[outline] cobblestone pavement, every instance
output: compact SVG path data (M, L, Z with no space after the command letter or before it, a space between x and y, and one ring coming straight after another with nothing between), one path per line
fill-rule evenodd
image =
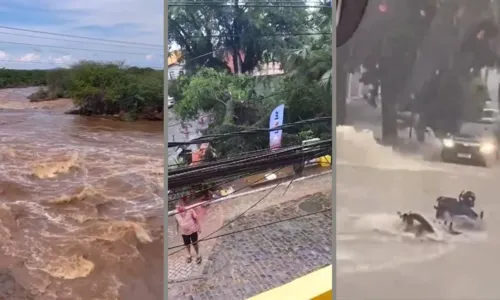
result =
M281 285L327 265L331 264L332 256L332 215L329 211L304 217L218 238L214 245L211 253L206 259L206 264L202 267L201 276L183 282L169 283L168 299L191 299L195 300L216 299L225 299L232 300L245 299L267 290ZM243 216L224 229L220 234L237 231L315 212L331 207L331 195L317 193L299 199L283 202Z
M169 251L168 264L168 283L181 282L190 279L196 278L202 275L202 270L207 262L205 259L199 266L195 263L187 264L186 262L187 252L181 248L177 248ZM208 211L208 209L201 207L195 209L200 220L202 231L201 237L203 238L204 236L213 232L222 226L224 221L223 216L219 211L219 207L216 206ZM174 217L169 217L168 236L168 247L182 245L182 239L176 231ZM200 243L200 252L203 258L209 256L216 241L215 238L202 243ZM194 251L192 248L192 253L194 256Z

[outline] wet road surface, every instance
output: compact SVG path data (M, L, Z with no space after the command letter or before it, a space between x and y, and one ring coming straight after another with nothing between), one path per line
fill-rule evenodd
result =
M360 133L349 132L344 135L344 140L339 142L337 172L337 298L345 299L497 299L500 288L494 279L497 274L496 258L500 250L500 220L496 217L500 212L500 206L497 181L500 176L500 167L489 168L429 161L419 155L401 156L370 141ZM462 190L472 190L477 194L476 209L485 211L485 222L483 230L471 230L457 236L448 235L442 230L438 230L438 234L420 238L404 233L396 213L408 211L418 212L432 219L436 198L443 195L457 197ZM361 152L368 153L361 158Z

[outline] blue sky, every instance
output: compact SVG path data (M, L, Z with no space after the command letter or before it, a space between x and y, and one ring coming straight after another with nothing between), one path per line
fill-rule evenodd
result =
M60 67L66 67L80 60L117 61L124 61L128 65L157 68L163 68L163 0L0 0L0 68L31 69L40 69ZM157 45L152 46L118 43L111 43L103 41L89 40L2 28L2 26L37 31L43 31L66 35L75 35L103 39L125 41L135 43Z

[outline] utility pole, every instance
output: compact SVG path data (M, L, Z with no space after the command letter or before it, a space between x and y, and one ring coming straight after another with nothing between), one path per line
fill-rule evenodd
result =
M240 17L239 10L239 0L234 0L234 12L235 14L233 24L233 65L234 73L237 74L241 74L241 70L240 49L240 38L239 17Z

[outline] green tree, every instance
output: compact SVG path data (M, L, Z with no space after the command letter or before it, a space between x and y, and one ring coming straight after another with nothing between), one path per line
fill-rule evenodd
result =
M100 63L87 61L83 61L72 67L69 78L68 87L68 95L73 99L75 104L78 108L77 113L89 115L111 115L120 114L126 119L135 119L139 117L143 117L147 119L162 119L157 115L163 113L163 75L161 71L156 71L151 69L139 70L135 68L130 69L122 64L106 63Z
M498 55L494 45L498 34L498 26L496 22L494 13L495 3L487 0L469 1L461 0L459 1L443 1L431 25L431 29L420 46L419 55L414 64L402 95L415 94L415 98L412 102L413 109L421 115L420 131L427 126L432 127L435 132L448 132L456 130L461 120L470 118L478 108L477 88L470 88L477 85L477 80L480 70L485 67L491 67L498 64Z
M46 76L49 70L15 70L11 69L1 68L0 71L0 88L11 88L32 87L44 85L46 84Z
M377 10L367 12L370 17L362 25L353 42L350 54L355 61L366 70L361 79L364 84L373 86L372 94L376 97L380 86L381 93L382 125L382 138L387 143L394 143L397 137L397 108L405 86L418 55L419 48L428 31L437 9L437 0L414 1L408 0L389 0L380 2L378 6L374 5Z
M285 82L284 93L288 110L288 114L291 122L298 121L301 117L302 119L313 118L319 116L330 116L332 108L331 102L332 96L332 36L328 34L319 34L312 39L309 43L301 48L290 53L285 64L285 71L287 79ZM331 8L323 8L315 13L315 27L318 32L331 32L332 28Z
M294 36L293 33L300 33L309 32L311 20L310 15L306 8L286 7L286 1L263 1L259 2L263 7L255 7L245 4L239 4L237 0L234 6L223 6L219 4L189 5L178 7L170 7L168 16L169 28L168 38L169 44L176 43L182 50L186 63L186 67L189 71L201 66L219 69L227 68L225 57L227 53L240 59L233 59L233 68L236 73L245 73L254 70L262 61L281 61L284 57L287 49L298 47L306 37L302 36ZM240 55L241 51L245 55Z
M219 72L214 69L208 68L204 68L188 79L187 83L180 83L183 87L181 100L174 108L176 113L184 120L192 120L197 118L201 112L211 114L216 125L222 124L229 125L235 123L235 111L237 105L245 105L245 101L248 101L253 86L253 82L251 77L245 75L239 76L234 76L226 72ZM245 121L239 120L240 123Z

